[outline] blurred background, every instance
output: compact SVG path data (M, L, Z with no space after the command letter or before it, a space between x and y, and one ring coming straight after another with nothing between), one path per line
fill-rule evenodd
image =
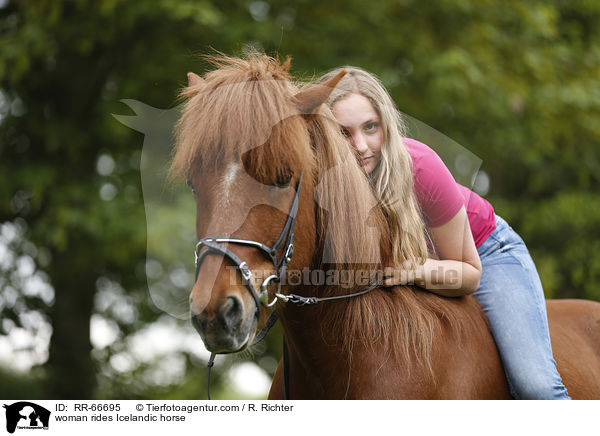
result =
M171 191L167 206L150 209L144 203L142 154L144 134L119 122L112 114L133 116L143 109L120 101L127 98L161 110L177 107L176 93L185 83L188 70L203 74L207 67L197 55L217 50L238 55L251 48L293 57L292 74L309 79L340 65L357 65L378 74L390 91L401 111L449 136L483 161L474 186L525 239L537 264L548 298L584 298L600 301L600 3L593 0L535 1L451 0L307 1L122 0L28 1L0 0L0 397L15 399L136 399L140 398L205 399L206 351L189 322L166 308L150 289L177 289L187 291L192 281L194 236L192 196ZM217 359L211 386L213 398L264 398L281 349L280 331L274 331L253 351ZM169 152L169 133L161 146Z

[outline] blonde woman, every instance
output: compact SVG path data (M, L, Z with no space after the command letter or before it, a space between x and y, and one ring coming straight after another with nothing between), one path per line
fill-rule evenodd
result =
M328 104L348 141L354 149L362 167L369 176L374 190L386 213L392 229L395 264L401 266L385 285L414 283L432 292L448 297L474 294L485 311L502 360L512 397L519 399L570 399L559 375L552 354L543 289L536 268L522 239L494 210L488 201L456 182L438 155L425 144L403 136L403 125L401 117L388 93L376 77L358 68L346 67L347 73L331 94ZM338 73L340 69L327 73L321 80L326 80Z

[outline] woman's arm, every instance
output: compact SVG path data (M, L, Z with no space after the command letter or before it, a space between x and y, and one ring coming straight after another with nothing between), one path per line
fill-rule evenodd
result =
M448 222L440 226L428 229L440 259L427 259L425 263L419 266L416 271L395 271L390 279L386 280L385 285L391 285L413 283L430 291L443 296L453 297L471 294L479 287L482 268L470 227L465 207L463 206L455 216Z

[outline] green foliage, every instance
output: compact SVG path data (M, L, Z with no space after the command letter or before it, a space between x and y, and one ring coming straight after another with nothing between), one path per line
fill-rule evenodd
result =
M177 105L176 92L185 83L186 71L205 72L207 65L194 54L217 50L240 55L248 46L293 56L293 74L309 79L340 65L358 65L380 76L402 111L441 131L480 157L491 184L487 198L524 238L534 255L548 296L600 299L600 215L599 202L600 72L599 3L590 1L438 0L427 2L384 0L367 4L359 0L309 1L231 1L153 0L136 3L124 0L31 2L12 0L0 9L0 222L17 225L21 238L8 246L17 259L26 255L34 260L35 271L55 289L50 299L27 294L13 264L0 267L2 333L22 325L23 312L39 311L54 331L46 380L60 380L65 373L78 377L77 392L47 391L44 395L109 398L204 397L204 363L183 351L184 376L172 385L151 385L146 376L156 363L142 362L130 372L115 372L110 359L125 349L129 339L161 315L148 296L145 266L147 247L155 256L167 285L180 251L185 251L183 264L191 269L192 241L175 242L174 229L181 233L191 197L176 197L177 207L155 209L154 229L147 229L139 167L143 136L117 122L111 115L128 111L118 99L131 98L162 109ZM91 352L87 322L94 313L118 328L117 340L108 347ZM9 389L1 382L2 393L22 397L35 391L18 381ZM280 336L270 335L263 355L280 356ZM60 313L80 313L75 329ZM62 355L77 356L71 369L61 366ZM215 392L228 396L219 383L226 379L215 374ZM132 309L133 316L123 316L116 301ZM100 159L115 164L111 171L99 169ZM7 300L8 287L19 292L15 300Z
M43 370L37 368L27 373L16 373L12 370L5 369L0 367L0 384L2 387L2 399L26 400L34 398L43 398L45 394L44 389L46 382L46 375Z

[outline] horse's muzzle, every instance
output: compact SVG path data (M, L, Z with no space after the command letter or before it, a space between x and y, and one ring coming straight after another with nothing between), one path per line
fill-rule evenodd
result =
M244 305L242 300L238 297L234 295L226 298L223 301L215 310L210 310L206 309L199 314L191 313L191 320L193 325L199 333L207 349L212 352L217 353L230 353L239 351L247 345L256 327L256 319L253 312L244 310Z

